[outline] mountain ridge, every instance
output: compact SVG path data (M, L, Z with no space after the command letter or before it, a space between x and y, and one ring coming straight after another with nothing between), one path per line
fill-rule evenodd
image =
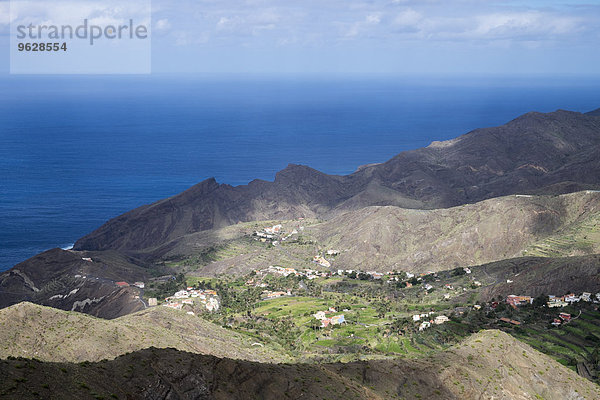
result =
M452 140L401 153L383 163L363 168L344 176L328 175L306 166L291 164L277 173L273 182L258 180L239 186L220 184L213 178L207 179L178 195L131 211L113 219L75 243L75 250L101 250L110 249L134 253L155 247L182 235L247 221L307 217L330 218L343 212L374 205L387 205L422 209L445 208L509 194L558 194L579 190L600 188L600 162L596 156L600 151L600 119L594 115L560 110L549 114L527 113L499 127L477 129Z
M114 360L80 364L48 363L20 358L0 362L0 373L7 378L0 381L0 395L24 399L43 397L58 392L66 399L121 398L164 400L189 399L243 399L256 398L267 399L298 398L361 399L418 398L437 399L504 399L591 400L600 397L600 389L571 370L503 332L487 330L475 334L461 343L431 357L419 359L376 360L314 365L308 364L266 364L187 353L169 349L150 348L121 356Z
M81 313L70 312L26 302L22 302L0 310L0 343L5 344L0 350L0 358L5 359L9 357L33 357L42 361L57 362L93 362L116 357L152 346L159 348L173 348L198 354L208 354L219 357L274 363L289 361L285 356L262 344L253 346L255 339L233 332L201 318L197 315L189 315L184 312L163 307L155 307L110 320L98 318Z

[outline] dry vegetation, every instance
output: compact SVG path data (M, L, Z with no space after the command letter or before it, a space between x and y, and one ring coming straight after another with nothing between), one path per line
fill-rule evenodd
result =
M78 362L112 359L123 354L150 347L164 348L171 347L179 350L202 354L210 354L219 357L237 358L265 362L280 362L286 360L284 354L272 350L268 347L252 346L253 342L249 337L224 329L197 316L189 315L184 312L157 307L112 320L99 319L81 313L64 311L28 303L20 303L0 311L0 357L5 358L9 356L33 358L45 361Z

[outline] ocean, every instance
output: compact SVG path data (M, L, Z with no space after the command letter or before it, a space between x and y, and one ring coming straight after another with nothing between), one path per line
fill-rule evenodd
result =
M388 78L248 78L151 76L145 77L50 77L2 76L0 82L0 272L46 249L68 246L109 219L138 206L174 195L209 177L234 185L245 184L256 178L272 180L276 172L290 163L304 164L331 174L349 174L362 164L385 161L401 151L427 146L431 141L450 139L474 129L502 124L528 111L550 112L560 108L584 112L600 107L600 80L569 77Z

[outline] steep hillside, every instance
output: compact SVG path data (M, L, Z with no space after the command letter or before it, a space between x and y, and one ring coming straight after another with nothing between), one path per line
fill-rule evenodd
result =
M598 386L578 376L570 370L504 333L497 331L482 331L459 345L429 359L378 361L311 365L307 364L262 364L191 354L168 349L159 350L153 348L122 356L114 360L95 363L69 364L46 363L21 359L0 361L0 372L5 379L0 381L0 396L24 399L54 396L59 392L62 399L124 398L135 399L280 399L284 398L331 399L493 399L517 400L542 399L597 399L600 395Z
M78 311L105 318L113 318L143 309L145 304L140 300L140 290L133 287L120 288L114 283L118 281L134 282L138 280L143 281L149 276L148 270L138 261L121 255L113 251L97 252L80 252L54 249L39 254L17 265L10 270L0 274L0 307L5 307L24 301L29 301L62 309Z
M600 116L600 109L596 109L596 110L591 111L587 113L586 114L586 115L593 116Z
M0 311L0 358L6 358L10 356L34 358L44 361L73 362L94 361L114 358L121 355L150 347L165 348L169 347L184 351L215 356L266 362L281 362L286 360L285 356L261 345L251 346L255 341L247 337L230 331L183 311L157 307L112 320L99 319L79 313L62 311L29 303L21 303Z
M500 127L475 130L454 140L433 143L426 148L401 153L387 162L365 167L348 176L330 176L304 166L291 165L277 174L273 182L255 180L247 185L235 187L218 183L213 179L207 180L174 197L133 210L110 221L75 244L77 250L118 250L131 254L146 252L184 235L246 221L276 219L292 219L296 217L328 217L369 206L387 205L408 208L434 208L455 206L509 194L528 193L563 193L586 189L600 188L600 118L574 112L558 111L550 114L528 113Z
M371 207L343 214L326 222L307 228L307 235L312 235L323 248L339 249L342 253L335 258L334 264L342 268L385 271L394 269L415 272L447 270L459 266L466 266L522 256L527 249L545 246L551 256L565 256L600 253L600 193L580 192L562 196L504 197L447 209L427 210L412 210L395 207Z
M479 302L490 302L499 298L504 299L511 294L524 295L535 297L542 295L553 295L560 296L570 293L576 293L589 292L593 294L600 292L600 254L583 256L550 258L546 257L522 257L498 261L470 267L471 274L456 274L454 270L441 271L437 273L438 279L430 283L437 290L429 296L429 301L438 301L445 303L442 296L448 292L455 302L473 304ZM445 289L446 283L456 289L452 290ZM482 286L472 286L473 281L479 282Z
M588 292L596 293L600 291L600 254L587 256L558 258L534 258L530 257L499 261L473 268L474 279L479 279L486 283L494 282L490 285L482 288L479 295L480 299L484 301L491 301L499 296L503 298L511 294L520 294L532 296L547 295L561 295L573 292L575 293Z
M391 206L371 207L344 213L327 221L305 219L301 221L256 221L185 235L154 249L146 255L155 261L149 263L123 256L115 251L81 252L56 249L41 254L0 275L0 308L23 301L29 301L62 309L78 311L105 318L114 318L144 309L145 305L140 298L142 291L134 287L118 288L116 281L148 280L151 272L185 272L200 276L213 276L221 274L241 275L273 265L297 268L317 268L312 257L329 249L338 249L340 254L329 258L333 269L353 269L386 271L396 269L410 272L439 271L513 258L525 255L551 257L573 256L600 253L600 193L584 191L560 196L508 196L446 209L428 210L405 209ZM281 222L285 232L298 231L289 240L276 246L255 240L254 232Z
M167 244L154 253L165 259L183 260L191 272L196 267L198 274L212 276L222 273L239 275L274 264L297 268L315 268L311 257L328 249L337 249L341 253L334 257L328 257L333 269L350 269L387 271L395 269L411 272L438 271L529 255L551 257L573 256L600 253L600 193L577 192L572 194L557 196L508 196L446 209L416 210L388 206L374 207L348 212L324 222L314 220L292 221L269 221L239 224L221 229L186 235ZM250 238L252 232L280 222L287 233L295 229L299 232L296 240L289 240L276 246L262 244Z

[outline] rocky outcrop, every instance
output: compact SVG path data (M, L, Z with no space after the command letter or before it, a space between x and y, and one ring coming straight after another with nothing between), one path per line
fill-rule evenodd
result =
M132 287L121 288L116 285L116 281L143 281L148 275L147 270L142 266L133 263L131 259L110 251L106 252L80 252L52 249L22 262L10 270L0 274L0 309L24 301L28 301L65 310L83 312L103 318L114 318L143 309L144 305L139 298L140 293L139 289Z

